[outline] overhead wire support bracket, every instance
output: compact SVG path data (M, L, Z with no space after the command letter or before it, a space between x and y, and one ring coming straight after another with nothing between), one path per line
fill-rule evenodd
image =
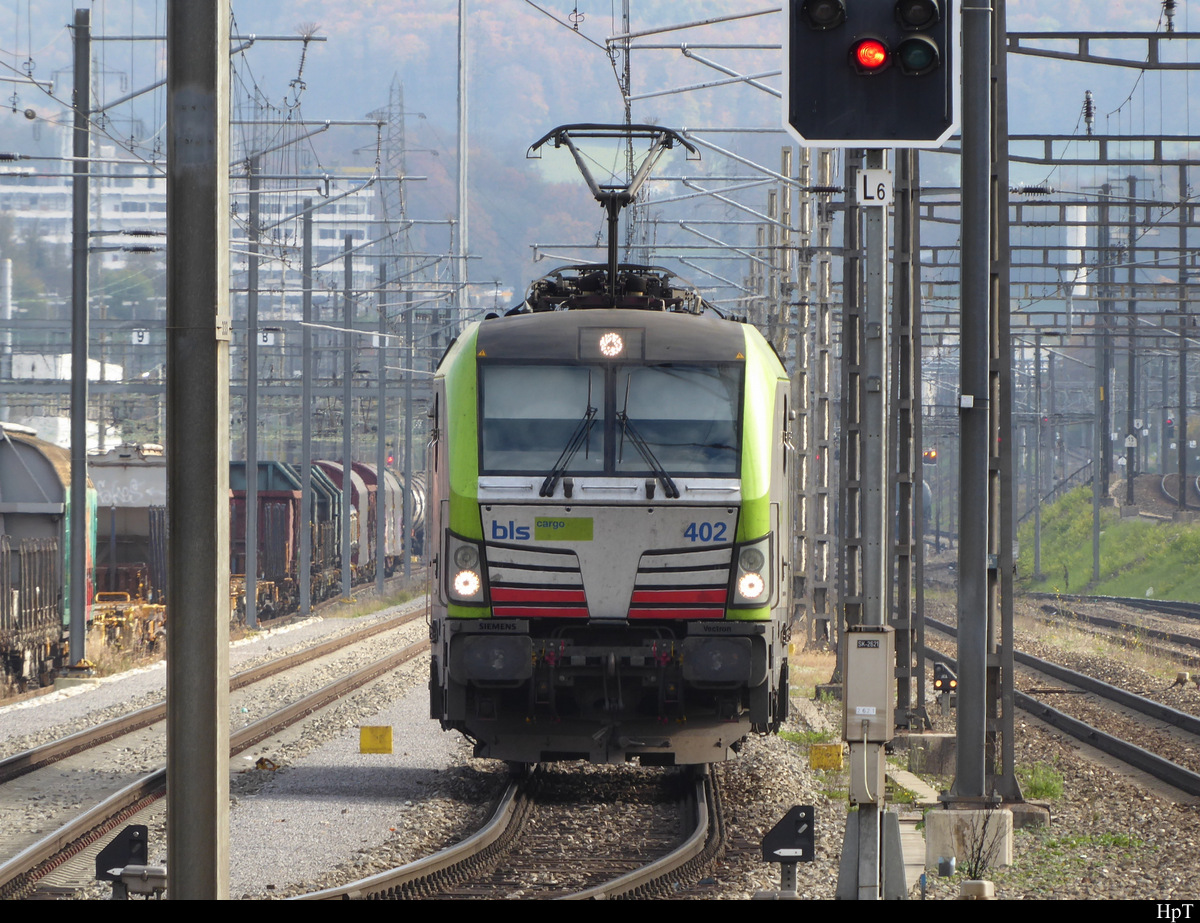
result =
M1005 49L1006 53L1148 70L1197 70L1200 66L1194 61L1163 61L1160 55L1160 42L1200 41L1200 32L1008 32ZM1091 54L1090 47L1092 41L1102 42L1125 41L1145 41L1147 53L1140 59ZM1064 51L1032 47L1021 42L1036 41L1065 41L1077 42L1076 51Z

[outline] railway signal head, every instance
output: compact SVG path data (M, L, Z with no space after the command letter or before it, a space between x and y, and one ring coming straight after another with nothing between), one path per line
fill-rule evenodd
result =
M785 76L785 120L795 138L806 145L882 148L892 147L937 148L955 132L958 122L958 23L954 0L789 0Z
M958 681L955 673L945 663L934 663L934 678L933 683L934 691L939 694L954 692L957 690Z

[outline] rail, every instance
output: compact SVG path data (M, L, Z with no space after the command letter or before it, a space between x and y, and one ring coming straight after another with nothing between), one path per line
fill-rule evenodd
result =
M1015 692L1014 699L1016 705L1056 728L1180 790L1193 795L1200 795L1200 775L1147 750L1061 712L1023 693ZM1122 705L1162 720L1195 734L1200 732L1200 719L1059 666L1018 652L1015 659L1023 665L1055 677ZM956 660L927 646L925 654L933 660L943 662L956 670ZM954 626L926 617L926 624L956 638L957 632Z

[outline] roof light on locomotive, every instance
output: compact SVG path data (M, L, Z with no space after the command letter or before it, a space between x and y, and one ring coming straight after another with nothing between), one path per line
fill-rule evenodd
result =
M624 350L624 341L620 334L613 332L608 332L601 337L599 343L600 354L607 358L615 358L621 355Z

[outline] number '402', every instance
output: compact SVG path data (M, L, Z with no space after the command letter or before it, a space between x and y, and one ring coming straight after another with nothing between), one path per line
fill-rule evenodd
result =
M725 540L726 532L726 524L722 522L711 523L707 522L696 523L692 522L684 529L684 537L693 542L720 542Z

